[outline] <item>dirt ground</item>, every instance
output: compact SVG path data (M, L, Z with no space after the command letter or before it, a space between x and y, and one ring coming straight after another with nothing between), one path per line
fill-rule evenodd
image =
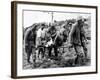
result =
M44 68L53 68L66 67L70 67L85 66L90 66L91 64L91 51L90 53L91 49L90 51L91 45L90 40L89 42L88 40L86 45L88 50L87 57L87 58L84 62L80 62L80 64L76 64L74 63L76 58L75 51L73 48L69 51L67 47L67 44L63 46L66 46L66 48L64 48L64 52L62 52L63 50L63 48L61 48L59 49L60 53L59 53L57 58L54 57L56 56L52 56L51 58L46 57L42 59L43 58L39 59L36 59L35 64L33 61L32 54L31 56L31 60L30 58L31 63L28 63L27 60L27 56L25 52L23 54L23 69L29 69Z

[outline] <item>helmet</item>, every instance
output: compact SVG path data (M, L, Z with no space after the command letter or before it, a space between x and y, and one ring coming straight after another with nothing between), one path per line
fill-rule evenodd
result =
M77 18L77 22L78 21L83 19L82 16L78 16Z

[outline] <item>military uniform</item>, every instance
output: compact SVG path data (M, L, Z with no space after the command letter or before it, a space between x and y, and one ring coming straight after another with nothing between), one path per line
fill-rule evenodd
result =
M72 25L71 33L70 31L69 38L69 42L71 45L72 46L73 46L76 52L77 56L80 56L80 52L81 53L88 54L86 53L87 49L84 43L83 42L84 39L82 38L85 38L85 33L83 27L82 22L80 22L81 20L82 19L78 20L75 24ZM82 48L83 46L83 50Z

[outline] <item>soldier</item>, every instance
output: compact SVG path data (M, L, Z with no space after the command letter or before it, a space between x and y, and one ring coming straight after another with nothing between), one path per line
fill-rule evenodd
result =
M36 35L36 58L38 59L39 54L39 50L38 47L41 46L41 43L43 30L45 26L43 23L40 28L37 30Z
M85 47L85 44L83 43L83 37L85 38L85 32L83 31L84 29L83 29L83 19L82 19L82 16L80 16L77 19L76 23L72 25L72 28L69 34L69 43L71 44L69 46L72 47L73 46L77 55L77 57L75 62L77 63L78 60L81 52L82 53L82 47L83 47L83 50L85 52L84 54L87 54L87 48ZM83 36L84 35L84 36ZM86 52L85 51L86 51Z
M27 28L27 29L24 34L25 34L25 48L27 55L27 59L28 63L32 63L30 61L30 57L32 53L33 48L34 50L35 44L35 40L36 34L35 33L37 25L34 25L34 28L31 27ZM35 54L34 52L33 54Z
M49 32L51 36L52 41L54 42L55 38L57 34L57 33L56 29L54 25L53 24L49 30ZM54 53L56 58L58 56L57 49L57 48L53 42L51 46L49 46L48 50L49 48L49 57L51 57L51 52L54 47Z

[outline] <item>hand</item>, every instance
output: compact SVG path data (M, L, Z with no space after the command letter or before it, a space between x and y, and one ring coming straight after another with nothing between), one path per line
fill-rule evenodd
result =
M72 47L73 46L70 42L68 45L68 47Z

